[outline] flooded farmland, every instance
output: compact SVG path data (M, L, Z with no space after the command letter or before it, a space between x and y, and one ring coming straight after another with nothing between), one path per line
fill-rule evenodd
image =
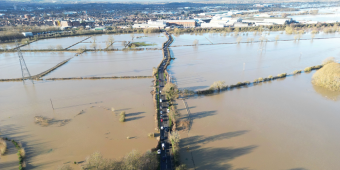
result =
M290 73L296 70L302 70L306 67L321 64L322 60L328 57L335 57L338 61L340 58L340 51L337 44L340 42L340 39L336 38L332 39L306 40L294 41L270 42L266 43L240 44L212 45L200 45L196 47L192 46L186 47L173 47L171 49L176 59L170 65L170 72L174 77L174 82L181 88L185 88L193 90L203 89L208 87L215 81L225 81L227 85L238 83L237 82L252 81L260 77L267 77L271 75L275 76L282 73Z
M198 44L209 44L230 43L237 43L238 39L242 42L252 42L249 40L256 41L260 41L260 39L271 41L276 41L276 37L278 36L278 42L288 40L295 40L296 34L286 34L285 31L266 31L262 32L245 32L233 33L235 32L229 33L213 33L191 34L178 34L173 36L175 40L170 46L174 46L193 45L194 40L198 40ZM313 35L315 39L320 38L340 38L340 33L325 33L321 32ZM311 40L312 36L311 32L307 32L301 35L300 39L307 39Z
M190 109L193 122L189 132L181 131L181 160L191 169L256 169L260 170L285 169L306 169L310 170L327 169L338 169L340 164L337 158L340 156L338 152L340 139L340 128L338 123L339 115L339 101L328 98L327 93L316 90L311 83L311 77L313 73L294 76L276 81L264 83L251 87L236 89L215 95L190 98L186 100ZM187 113L181 100L177 100L182 117L187 117Z
M100 151L105 158L114 158L118 159L134 149L143 152L144 152L156 146L156 140L148 137L147 134L154 131L154 108L151 95L151 79L117 79L115 80L92 80L70 81L40 81L32 85L23 86L22 82L10 82L0 83L0 107L1 111L0 118L0 127L2 135L15 140L22 141L27 154L27 169L54 169L59 165L70 163L75 161L80 162L84 160L86 156L96 151ZM14 165L10 158L6 159L3 156L0 162L0 167L13 168L12 165L17 169L17 158ZM41 116L52 119L48 125L39 124L35 123L35 116ZM120 111L126 111L126 122L122 123L118 121ZM79 169L79 165L73 165L75 169ZM54 110L52 108L50 99L52 99ZM111 112L112 107L116 110ZM131 140L126 138L131 136Z
M310 84L313 72L242 88L238 88L218 94L193 97L185 100L189 106L192 123L189 129L180 130L181 161L191 169L254 169L258 170L287 169L338 169L340 165L337 160L340 155L334 151L339 149L340 135L337 121L340 93L330 91ZM106 158L118 159L133 150L137 150L143 153L156 146L158 140L148 137L148 133L155 132L154 114L155 110L151 94L153 79L140 79L71 80L53 81L36 81L34 85L30 83L25 85L21 82L0 82L0 135L22 142L27 154L27 169L56 169L59 165L68 164L77 169L81 168L73 162L81 163L91 153L98 151ZM236 44L238 36L242 37L241 42L246 42L248 37L252 37L257 42L262 35L272 42L278 34L281 40L293 40L295 35L287 35L281 32L265 32L260 36L241 32L239 36L215 34L192 35L188 34L176 35L171 52L175 58L168 69L173 81L181 89L199 90L208 88L214 81L223 80L228 85L284 73L289 73L310 66L319 65L326 57L335 57L339 62L340 54L338 46L340 39L339 34L316 34L314 41L309 33L303 34L301 40L260 43L246 43ZM28 67L32 75L45 71L63 60L74 57L68 62L42 78L133 76L151 76L153 67L157 67L162 59L162 50L145 50L143 51L107 51L87 52L75 57L75 53L61 52L50 53L46 52L23 53ZM0 78L17 78L21 76L20 65L16 53L0 53ZM8 155L0 158L0 169L17 169L17 159L14 146L10 145ZM163 34L134 34L134 36L148 36L133 41L152 43L157 45L147 47L159 47L166 39ZM131 34L114 35L115 41L113 48L123 48L122 42L131 39ZM182 100L177 100L178 108L184 121L189 117ZM97 35L95 39L102 48L109 35ZM72 47L76 49L84 45L89 46L94 39L88 39ZM126 123L119 122L119 114L122 110L126 112ZM213 44L207 45L189 46L197 38L200 44ZM215 43L236 43L217 45Z
M75 77L90 77L97 76L101 77L118 76L152 76L152 68L157 66L162 60L162 50L151 50L149 51L123 51L101 52L88 52L81 55L77 57L75 57L66 64L53 72L47 75L46 78Z
M61 62L74 56L74 53L64 52L24 52L22 53L25 59L25 62L32 76L40 73L47 70ZM0 56L0 79L22 78L21 68L19 62L19 58L17 53L1 53Z

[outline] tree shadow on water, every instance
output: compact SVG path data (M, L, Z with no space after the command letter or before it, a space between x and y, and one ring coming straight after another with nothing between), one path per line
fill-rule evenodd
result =
M228 132L216 135L206 137L202 136L194 136L182 139L181 138L180 145L181 149L184 150L191 151L190 158L186 158L192 160L195 167L195 169L201 169L228 170L232 170L233 168L231 164L228 164L228 162L236 158L241 156L252 152L258 146L252 145L238 148L226 147L222 147L210 148L212 147L204 148L201 145L206 144L216 141L221 140L228 139L246 134L249 130L244 130L240 131ZM247 168L243 168L243 170L247 170Z
M125 118L125 122L136 120L143 118L145 116L137 116L139 117L134 117L126 119Z
M203 169L224 170L232 170L232 165L228 164L227 162L241 156L252 152L257 146L252 145L250 146L243 147L237 148L227 148L229 147L223 148L206 148L196 149L192 151L192 154L194 158L196 165L195 164L196 169Z
M197 119L206 118L204 117L212 116L216 114L216 111L204 111L202 112L191 113L190 116L190 117L192 120Z

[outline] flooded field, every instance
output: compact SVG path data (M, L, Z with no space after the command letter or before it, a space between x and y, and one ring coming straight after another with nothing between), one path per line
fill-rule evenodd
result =
M301 15L289 16L289 17L294 19L295 20L300 21L298 20L314 21L324 22L329 21L340 21L340 13L336 13L338 14L329 14L325 15L327 14L313 15Z
M147 34L142 33L138 34L104 34L95 36L96 42L105 44L105 42L109 40L107 39L111 36L115 39L113 40L118 42L114 43L113 48L121 48L124 46L121 46L122 41L142 42L146 42L148 44L155 44L151 46L145 46L143 47L154 48L161 48L163 43L167 40L163 33L153 33ZM95 40L92 38L89 39L83 42L83 44L92 42ZM134 38L132 41L132 37L134 37Z
M96 80L66 81L40 81L33 85L23 86L22 82L6 82L0 83L0 107L1 111L0 118L0 130L2 135L21 142L26 150L27 160L27 169L56 169L58 165L66 164L70 164L76 169L80 169L78 165L73 164L74 161L79 162L84 161L85 157L96 151L100 151L105 158L119 158L123 156L134 149L143 153L156 145L156 140L148 137L147 134L154 131L154 108L152 98L150 92L151 91L152 79L118 79L116 80ZM17 158L11 159L10 155L1 157L0 162L0 169L18 169ZM42 116L51 119L47 124L39 123L35 123L35 116ZM126 111L126 122L122 123L118 121L120 111ZM52 109L51 100L53 103L54 110ZM113 106L115 111L110 111ZM126 138L131 136L131 140Z
M148 76L152 75L152 68L157 67L162 59L162 50L151 50L149 51L123 51L101 52L88 52L81 55L72 59L68 63L49 74L45 76L45 78L66 77L89 77L98 76L102 77L117 76Z
M60 45L64 48L66 48L76 43L85 39L90 36L74 36L76 37L71 37L55 38L39 40L23 47L20 48L26 50L33 49L54 49L58 46L56 45Z
M253 41L260 41L261 38L265 38L269 41L274 41L276 40L276 36L280 36L279 37L278 41L283 40L294 40L296 35L297 34L286 34L285 31L265 31L260 34L259 32L247 32L231 33L227 34L221 33L203 33L202 35L196 34L198 35L192 34L174 34L173 36L175 40L170 46L192 45L195 39L199 41L199 44L204 44L227 43L237 43L238 38L241 37L240 42L248 42L249 39L253 39ZM340 38L340 34L338 33L334 33L330 34L321 32L319 34L315 34L315 38ZM312 34L309 32L301 35L301 39L312 39Z
M283 169L287 170L300 169L316 170L323 169L340 169L339 155L336 151L340 149L340 127L338 121L339 117L339 100L329 98L328 93L315 87L310 83L312 74L303 74L246 88L237 89L210 96L192 98L186 100L189 106L193 123L189 132L181 131L181 161L191 169L201 170L206 169L228 169L232 170L241 169L264 170ZM187 116L182 100L177 100L182 116ZM335 98L339 99L340 93L333 93Z
M23 52L23 57L24 55L25 62L32 76L40 73L51 68L52 67L56 65L62 61L72 57L74 56L74 53L62 52L63 53L57 52ZM18 55L17 53L0 53L0 79L18 78L22 77L21 68Z
M300 70L310 66L319 65L326 57L335 57L338 61L340 58L340 51L337 46L340 41L340 39L312 40L307 40L280 42L270 42L265 45L261 45L260 43L246 44L207 45L202 45L195 47L191 46L187 47L175 47L171 48L175 58L172 62L169 69L177 85L181 88L187 88L193 90L203 89L209 87L215 81L225 81L227 85L234 84L238 82L251 81L260 77L267 77L271 75L275 76L282 73L290 73L296 70Z

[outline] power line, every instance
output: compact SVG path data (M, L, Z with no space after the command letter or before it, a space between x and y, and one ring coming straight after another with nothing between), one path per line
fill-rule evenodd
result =
M25 79L27 79L32 80L30 81L34 84L33 80L29 71L26 64L22 54L20 50L20 47L18 43L17 44L17 40L16 42L17 50L20 64L21 68L22 76L23 83L25 84Z

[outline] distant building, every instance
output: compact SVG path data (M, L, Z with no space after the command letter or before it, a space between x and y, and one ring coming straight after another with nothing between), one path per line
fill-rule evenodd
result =
M233 26L236 27L247 27L250 25L248 23L236 22L236 24L235 22Z
M26 37L32 37L33 35L33 33L31 32L22 32L22 34Z
M266 18L267 16L267 18L272 17L273 17L273 16L266 13L262 13L260 14L255 14L254 17L262 17Z
M248 23L256 25L282 25L287 24L292 22L292 18L247 18L242 20L243 23Z
M33 17L31 15L27 14L25 14L24 17L28 19L31 19Z
M154 28L163 29L167 26L166 22L162 21L155 21L149 20L148 23L139 24L135 24L134 23L133 28Z
M181 26L185 28L193 28L197 26L197 22L194 20L159 20L157 21L162 21L166 22L167 25L172 26Z

